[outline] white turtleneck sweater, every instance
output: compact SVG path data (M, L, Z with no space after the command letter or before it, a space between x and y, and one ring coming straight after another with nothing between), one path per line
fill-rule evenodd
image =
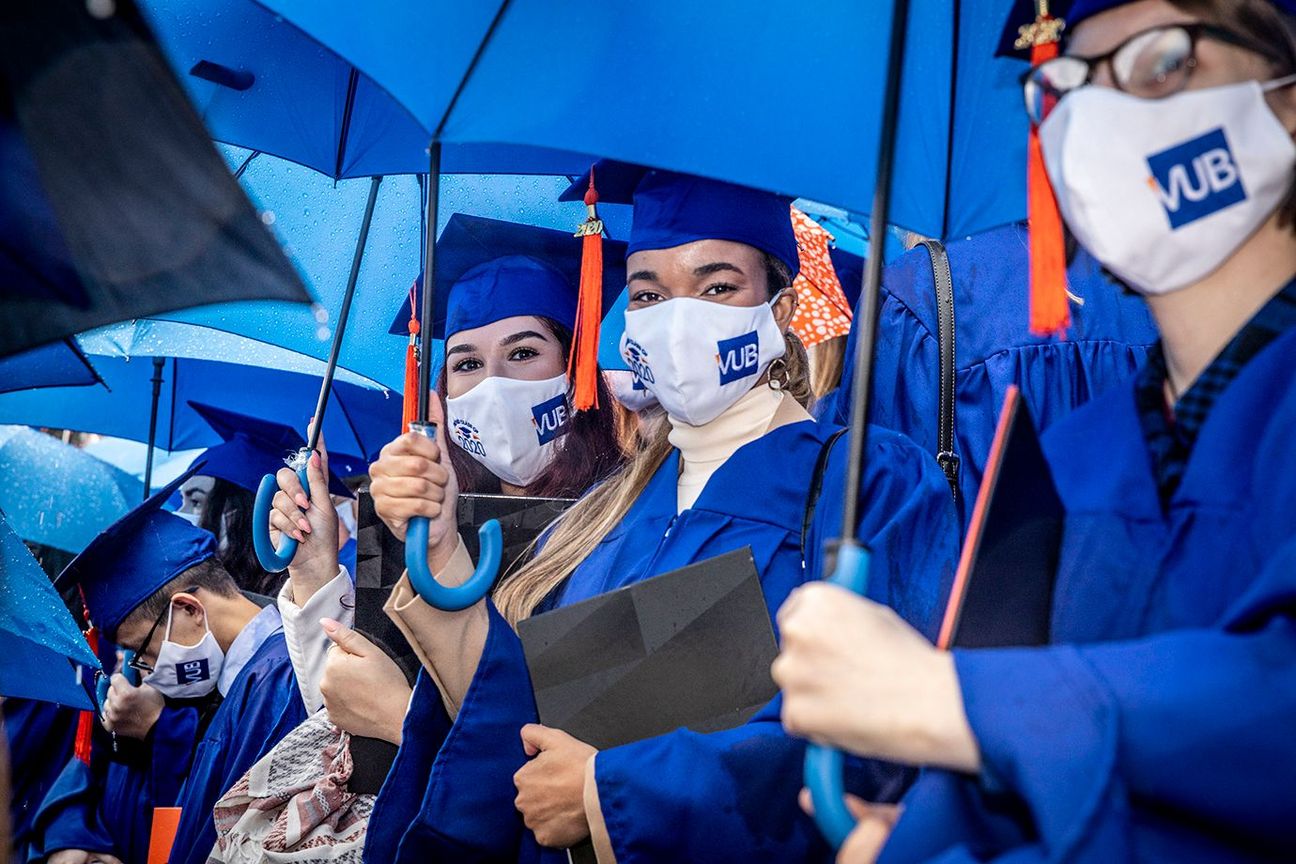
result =
M681 468L677 489L677 514L693 506L712 474L740 447L759 438L769 431L783 401L789 397L762 384L756 386L716 418L704 425L695 426L670 418L669 442L681 453Z

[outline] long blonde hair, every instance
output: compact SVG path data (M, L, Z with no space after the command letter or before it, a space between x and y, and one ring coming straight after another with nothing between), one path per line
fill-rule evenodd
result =
M668 439L670 426L663 416L654 416L644 426L651 430L642 448L606 480L584 496L556 521L542 550L497 588L492 598L504 618L513 626L531 615L537 606L579 566L621 521L673 449ZM800 340L789 330L785 334L786 391L807 409L813 400L806 352Z

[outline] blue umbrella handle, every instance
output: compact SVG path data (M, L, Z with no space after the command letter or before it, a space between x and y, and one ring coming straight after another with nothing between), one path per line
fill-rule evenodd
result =
M123 674L129 684L133 686L139 686L140 681L138 671L129 664L135 655L133 651L125 650L123 654L123 661L118 670ZM96 687L96 695L101 715L105 707L111 685L111 676L106 674L100 674Z
M285 533L281 535L279 548L274 547L271 539L269 521L275 495L279 490L278 482L274 474L268 474L263 477L255 499L253 516L252 535L254 550L261 567L269 572L276 573L285 570L291 563L296 554L299 543ZM303 465L297 473L304 490L310 490L307 467Z
M480 552L474 573L467 581L456 587L448 587L437 582L430 571L427 558L427 547L429 520L423 517L415 517L407 524L405 558L409 580L420 597L431 606L446 611L459 611L474 605L488 594L496 579L500 567L503 545L501 528L497 519L490 519L479 527Z
M846 804L843 774L844 758L840 750L811 743L807 747L804 765L804 784L810 791L814 809L814 818L821 832L834 848L840 848L856 824ZM852 542L846 542L839 548L834 572L829 581L863 596L867 589L870 562L868 550Z

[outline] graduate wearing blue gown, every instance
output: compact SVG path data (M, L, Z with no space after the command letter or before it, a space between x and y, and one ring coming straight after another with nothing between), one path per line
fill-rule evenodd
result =
M838 861L959 862L1290 861L1296 842L1291 790L1296 760L1291 734L1296 701L1296 476L1287 466L1296 416L1296 246L1290 190L1295 159L1296 95L1290 91L1296 1L1257 0L1235 19L1223 4L1193 37L1199 9L1124 0L1077 0L1070 12L1068 54L1025 79L1052 180L1067 224L1116 276L1144 295L1163 335L1135 379L1094 399L1045 432L1044 451L1066 510L1047 647L936 651L889 625L887 611L826 585L800 589L780 615L785 642L774 675L784 689L786 726L858 752L931 767L907 795L893 831L883 811L868 811ZM1204 141L1225 141L1230 173L1177 200L1145 175L1161 155L1190 152ZM870 713L886 675L904 675L921 699ZM815 668L832 667L835 658L850 658L858 673L827 688ZM1103 77L1082 74L1105 51L1113 59ZM867 658L887 656L885 673Z
M125 861L142 860L140 848L146 849L152 806L174 803L183 809L170 861L205 862L216 840L211 811L214 803L248 768L306 716L287 655L277 610L272 606L262 609L239 593L230 576L213 561L217 543L212 535L159 508L201 465L197 465L99 535L62 573L61 581L82 585L91 619L108 637L134 652L145 681L169 699L194 699L218 692L221 701L195 745L197 715L193 708L165 708L141 764L109 771L99 803L86 807L87 788L101 790L89 767L75 760L45 802L58 811L44 840L45 855L60 849L112 850ZM180 626L191 628L192 645L180 641ZM181 787L175 770L188 767Z
M1064 339L1031 335L1025 325L1029 284L1028 237L1024 225L1008 225L946 244L955 298L955 410L954 453L958 456L960 501L964 524L970 517L1007 387L1017 385L1038 426L1045 429L1075 408L1132 376L1157 336L1143 301L1106 279L1094 258L1081 250L1068 270L1069 290L1084 302L1072 304L1072 322ZM930 257L921 245L904 254L884 270L869 418L871 423L901 432L932 454L938 453L939 357L937 299ZM841 386L831 397L830 418L845 424L849 415L856 331L852 328L845 355Z
M797 421L778 425L740 446L712 473L692 504L679 511L683 459L679 449L670 449L622 518L536 611L565 606L744 546L751 548L771 615L791 590L819 571L822 539L840 534L845 445L830 449L820 497L803 538L813 474L837 427L817 423L798 408ZM426 667L420 675L405 722L402 746L370 818L366 862L463 861L565 861L565 850L541 848L515 806L514 774L529 763L518 732L538 720L520 640L494 603L487 601L484 649L454 719ZM601 819L620 862L707 860L783 861L827 856L827 848L795 803L803 746L779 730L776 703L740 728L709 735L680 731L598 753L594 766ZM876 553L873 597L893 605L917 625L931 629L955 555L956 523L948 487L932 458L899 433L871 428L868 443L870 468L862 492L862 533ZM787 200L718 183L653 171L637 187L631 249L666 249L708 238L733 240L777 256L793 271L796 264ZM373 467L375 503L380 507L381 462ZM599 170L600 194L608 201L608 171ZM400 585L389 609L404 608ZM669 394L657 394L669 410Z
M10 812L14 860L21 862L26 860L35 815L47 793L58 777L62 766L72 757L78 715L75 710L52 703L20 698L6 698L3 703L4 721L10 756L11 797Z

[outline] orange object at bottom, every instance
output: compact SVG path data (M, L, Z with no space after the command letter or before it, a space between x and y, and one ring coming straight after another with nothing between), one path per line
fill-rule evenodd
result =
M182 809L178 807L155 807L153 813L148 858L148 864L166 864L171 852L178 828Z

